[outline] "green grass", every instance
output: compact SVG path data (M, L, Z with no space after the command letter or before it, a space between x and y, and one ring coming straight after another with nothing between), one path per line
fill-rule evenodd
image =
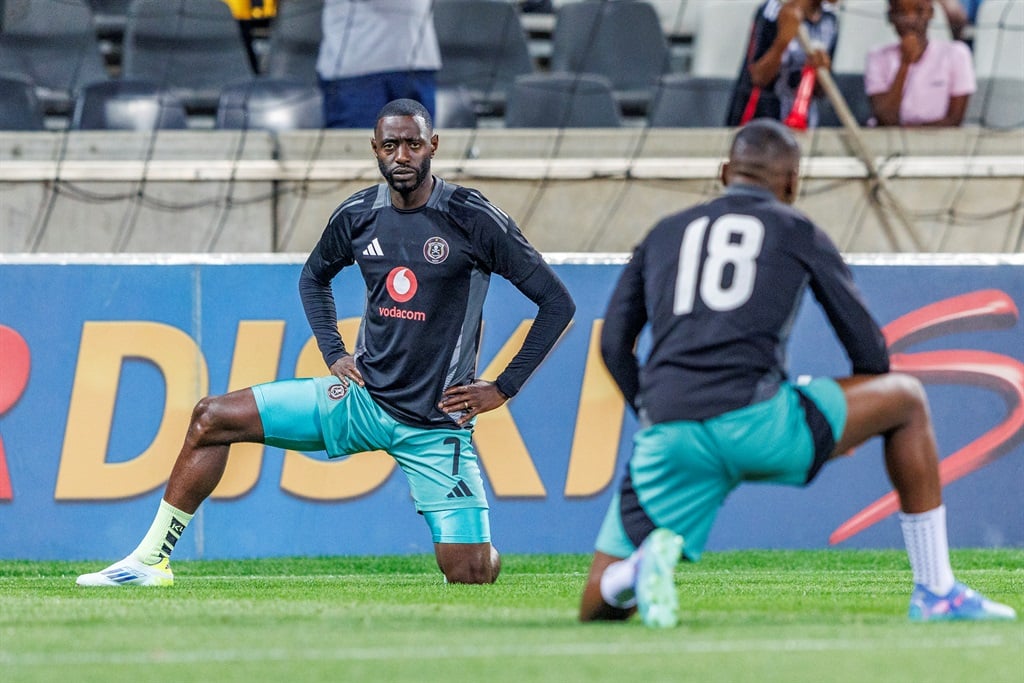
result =
M1024 679L1024 622L911 624L906 618L910 576L902 551L756 551L708 554L700 564L681 566L676 576L683 607L683 625L667 631L653 631L636 622L579 625L574 617L589 558L579 555L508 555L499 582L493 586L444 585L431 557L301 558L236 561L175 562L176 586L157 589L83 589L73 585L76 574L99 569L98 563L0 561L0 681L120 682L125 681L368 681L533 682L612 681L631 683L671 681L787 683L938 682L1021 683ZM1024 550L959 550L952 555L958 578L1024 613Z

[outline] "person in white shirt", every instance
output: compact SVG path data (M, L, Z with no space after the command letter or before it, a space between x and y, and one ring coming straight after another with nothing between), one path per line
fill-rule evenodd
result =
M325 127L373 129L378 111L391 100L406 98L421 102L431 115L435 115L436 73L441 67L440 49L433 22L432 0L325 0L322 17L322 35L316 69L323 96Z

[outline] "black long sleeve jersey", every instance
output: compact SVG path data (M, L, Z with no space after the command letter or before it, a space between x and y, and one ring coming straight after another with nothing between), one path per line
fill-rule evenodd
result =
M301 272L299 288L306 314L328 368L348 351L338 331L331 281L343 267L357 263L366 285L366 304L354 355L369 392L388 413L401 423L426 428L455 428L454 419L436 408L446 388L474 381L481 329L482 309L491 273L502 275L540 308L520 351L495 381L504 395L513 397L558 339L574 314L575 306L566 288L525 238L513 220L476 191L435 178L432 194L425 206L407 212L393 207L387 183L358 191L336 209Z
M604 361L628 402L638 411L643 409L651 423L706 419L772 397L786 376L786 345L806 287L810 287L846 351L855 373L879 374L888 371L889 361L883 335L868 311L839 252L827 235L801 213L777 200L769 191L752 186L731 185L721 197L660 220L637 248L620 277L608 307L601 340ZM640 332L649 321L652 335L650 353L641 369L634 350Z

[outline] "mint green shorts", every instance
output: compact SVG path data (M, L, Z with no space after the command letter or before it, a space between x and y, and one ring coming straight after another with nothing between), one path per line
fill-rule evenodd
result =
M303 451L326 451L329 458L338 458L361 452L381 450L391 454L406 475L417 511L426 517L435 543L481 543L490 541L488 506L477 456L472 444L471 431L464 429L423 429L399 423L376 404L366 389L351 381L346 388L334 375L320 378L283 380L252 386L264 431L264 442L270 446Z
M744 481L763 482L800 486L808 484L831 455L846 423L847 406L841 387L832 379L820 378L798 387L785 382L773 398L703 421L679 421L656 424L638 431L634 438L634 450L621 488L613 497L596 541L596 549L616 557L627 557L655 527L667 527L684 537L684 556L695 562L701 555L718 510L730 492Z

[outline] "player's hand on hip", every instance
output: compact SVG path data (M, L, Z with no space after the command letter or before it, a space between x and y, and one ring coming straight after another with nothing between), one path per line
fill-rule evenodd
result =
M495 383L482 380L477 380L470 384L451 387L445 391L442 400L438 403L438 408L456 418L457 423L461 426L466 424L474 417L482 413L496 409L505 403L508 399L497 387Z
M334 362L330 369L331 374L339 378L344 386L348 386L349 381L353 381L360 386L364 386L364 381L356 365L354 356L349 355L345 355Z

